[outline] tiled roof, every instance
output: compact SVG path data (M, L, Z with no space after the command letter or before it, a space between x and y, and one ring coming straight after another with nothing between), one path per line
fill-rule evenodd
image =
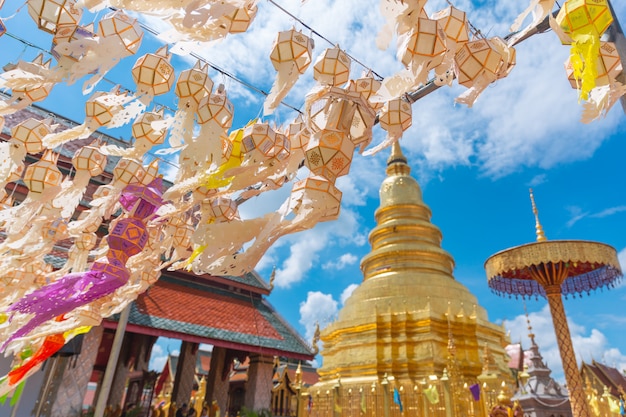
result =
M287 325L269 303L260 297L247 294L235 293L217 288L179 280L163 276L158 282L132 304L128 325L135 325L134 331L138 332L155 330L149 334L174 336L174 332L182 341L189 335L194 340L219 346L235 346L253 352L266 352L271 349L275 354L312 360L313 355L307 345L294 330Z

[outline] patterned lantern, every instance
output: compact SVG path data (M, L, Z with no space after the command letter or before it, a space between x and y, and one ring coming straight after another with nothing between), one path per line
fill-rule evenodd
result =
M300 116L295 120L289 124L285 132L290 141L290 149L295 150L302 149L306 147L311 137L311 133L306 126Z
M257 13L258 8L254 2L250 1L242 7L236 9L231 13L224 16L224 19L229 22L228 29L228 33L242 33L247 31L251 23L254 19Z
M137 20L130 17L120 10L105 15L98 23L100 37L111 39L115 44L119 44L124 50L124 55L134 55L138 50L142 40L143 32Z
M291 150L291 144L288 137L284 134L278 131L276 133L275 140L273 148L270 152L276 160L282 161L286 159L290 156Z
M222 148L222 152L221 156L220 165L225 163L230 159L233 152L234 146L233 144L226 135L221 135L220 137L220 141Z
M599 59L596 62L596 73L595 86L602 86L610 84L622 71L622 66L620 57L614 43L610 42L601 42L600 53ZM576 78L574 75L574 68L569 58L565 63L566 72L572 88L577 89L580 87Z
M346 83L349 78L351 60L346 53L338 47L326 49L318 59L314 65L314 79L323 84L335 86L340 86Z
M368 74L363 77L356 80L354 82L351 86L355 91L361 93L368 101L374 110L378 110L383 107L384 103L380 102L373 102L369 101L370 97L374 96L378 91L382 85L381 81L374 78L370 71Z
M51 54L58 60L64 56L73 61L79 61L84 55L75 51L68 51L68 55L63 55L60 53L61 49L57 50L57 45L86 40L92 40L96 37L93 24L86 25L88 26L70 25L65 25L58 28L52 40Z
M180 100L179 107L183 104L195 109L197 108L201 100L210 95L213 87L213 82L208 75L208 64L203 64L198 60L192 69L188 69L181 72L176 83L175 92L179 99Z
M174 229L172 236L173 246L181 248L187 248L191 247L192 242L191 241L193 234L194 230L193 226L187 222L183 222L182 224L173 225Z
M13 94L12 99L20 101L23 106L32 103L42 101L47 98L55 83L48 83L44 82L42 83L38 83L28 86L15 86L12 90ZM35 69L36 73L46 72L50 67L50 60L43 62L43 55L39 54L32 63L36 65Z
M62 181L62 175L56 164L59 155L49 150L46 151L40 160L28 166L24 173L23 181L31 193L39 194L43 193L46 189L53 187L60 186Z
M349 139L345 133L336 131L320 131L313 134L305 150L306 162L307 167L316 175L322 176L334 183L337 177L347 175L349 171L355 147L354 143Z
M446 40L452 40L457 44L461 44L469 41L469 34L466 13L452 6L450 6L432 15L432 19L438 21L439 26L442 28L446 36Z
M502 57L493 44L486 39L481 39L469 42L465 44L459 49L455 55L455 59L458 69L457 79L458 83L467 87L471 87L477 77L485 72L496 75L501 65Z
M118 181L125 185L141 182L145 176L145 172L143 167L140 162L132 159L122 158L115 167L113 171L114 181Z
M592 34L599 37L606 31L613 21L613 17L611 13L607 0L567 0L559 11L556 20L560 27L573 39L579 35L586 34Z
M336 188L333 182L321 176L310 176L294 184L289 201L289 208L296 213L314 208L316 212L314 213L318 221L331 221L337 219L340 211L342 194L340 190Z
M367 155L372 155L391 145L402 137L404 131L408 129L412 124L412 108L410 104L401 98L396 98L386 102L383 107L378 116L381 127L387 132L387 138L382 142L374 147L369 149L362 154Z
M202 205L208 216L216 222L230 221L238 217L238 206L236 202L230 198L220 197L219 197L203 201Z
M607 0L567 0L557 15L556 20L560 27L571 40L570 62L573 68L573 75L580 87L580 99L584 100L588 99L589 92L595 87L597 62L600 55L600 38L612 23L613 19Z
M10 114L31 104L31 103L44 100L49 94L55 84L51 79L50 68L51 59L44 62L42 53L30 62L19 60L17 64L13 65L0 77L0 88L12 90L12 97L6 100L0 100L0 112L3 114Z
M86 117L92 120L99 127L104 126L110 122L116 114L123 109L122 105L115 101L108 102L103 100L98 99L108 94L105 92L98 92L88 99L85 104L85 109ZM116 95L124 96L127 94L125 93L120 93Z
M67 220L59 218L51 222L47 222L44 226L41 231L42 237L45 239L52 239L56 241L67 238L68 224Z
M278 36L275 41L270 57L273 65L278 74L270 92L265 101L264 108L264 114L271 114L297 81L300 75L304 73L309 66L312 60L313 40L292 28L291 30L279 32Z
M139 58L133 67L131 72L139 93L147 94L151 99L153 96L165 94L170 90L174 82L175 74L173 66L169 63L170 57L167 45L162 47L153 54L149 53Z
M67 25L76 25L80 20L82 16L82 8L76 6L76 0L27 0L28 10L30 15L37 24L40 29L52 34L54 34L60 26Z
M139 117L132 125L132 134L136 141L135 147L140 142L147 142L151 147L163 143L167 132L166 129L154 129L152 123L162 120L163 116L162 112L144 112Z
M219 87L216 93L202 99L197 110L198 123L203 124L214 122L222 129L226 130L231 127L234 113L234 109L232 104L227 98L222 86Z
M399 40L398 57L405 66L417 73L422 71L421 68L426 64L432 62L437 56L441 59L446 49L446 35L443 29L438 24L437 20L423 18L419 18L417 27ZM431 63L430 65L437 65Z
M244 130L241 149L245 159L264 160L270 157L274 156L273 151L276 136L276 132L266 123L256 123L246 127Z
M11 131L11 142L20 142L25 148L28 154L36 154L40 152L44 149L42 141L43 137L51 133L56 125L50 125L50 120L38 120L30 118L13 127Z
M101 174L104 170L108 159L101 153L98 147L92 146L84 146L77 150L72 159L72 163L78 172L83 170L88 171L89 175L93 177Z
M98 237L95 233L89 232L81 233L79 237L74 240L74 244L79 250L84 251L88 251L94 248L97 242Z

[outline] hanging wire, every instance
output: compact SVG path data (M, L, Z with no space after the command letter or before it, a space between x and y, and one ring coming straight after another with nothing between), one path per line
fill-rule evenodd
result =
M280 5L273 0L267 0L268 2L276 7L284 13L300 23L304 27L311 31L315 35L324 40L333 46L338 45L324 36L290 12ZM344 50L342 51L355 62L360 65L365 69L369 71L374 75L380 79L378 80L383 80L384 78L372 69L350 54Z

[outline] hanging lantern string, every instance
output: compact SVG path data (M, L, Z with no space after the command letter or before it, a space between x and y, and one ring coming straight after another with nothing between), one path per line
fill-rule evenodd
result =
M304 22L300 19L277 3L273 0L267 0L268 2L276 7L284 13L300 23L304 27L311 31L315 35L329 43L332 46L336 46L337 44L333 42L318 32L309 25ZM344 53L353 61L360 65L365 69L369 71L374 75L380 79L378 80L383 80L384 78L372 69L350 54L343 50Z

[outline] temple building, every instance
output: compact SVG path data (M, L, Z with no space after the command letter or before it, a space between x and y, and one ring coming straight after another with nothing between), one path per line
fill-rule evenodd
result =
M375 214L377 224L368 236L372 249L361 261L363 282L346 301L336 320L321 331L323 365L319 368L320 382L311 388L313 393L335 392L335 404L341 392L365 392L363 400L366 410L371 393L382 388L394 393L394 403L416 391L433 392L433 380L443 380L452 395L463 393L464 398L470 395L467 385L479 381L512 382L512 375L508 367L504 347L508 342L503 328L489 321L485 309L479 305L475 296L453 276L454 261L451 255L441 248L442 233L431 221L431 211L424 202L419 184L410 174L410 168L399 144L395 142L387 162L386 177L380 188L380 205ZM460 406L447 404L437 396L429 398L430 406L440 409ZM425 415L416 403L416 415Z

